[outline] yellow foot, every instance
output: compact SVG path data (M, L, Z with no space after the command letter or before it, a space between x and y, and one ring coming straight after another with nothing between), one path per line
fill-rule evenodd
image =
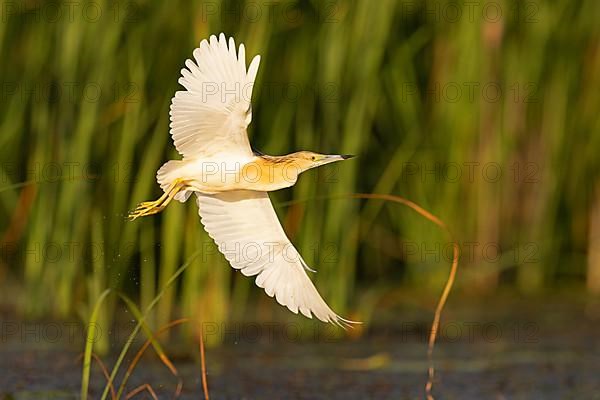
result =
M164 209L166 205L162 205L160 201L156 200L157 201L140 203L135 210L129 213L128 218L132 221L139 217L146 216L158 213Z
M186 187L185 183L180 179L176 179L167 189L163 195L158 200L143 202L138 205L135 210L129 213L128 218L132 221L139 217L151 215L158 213L164 209L168 205L175 195Z

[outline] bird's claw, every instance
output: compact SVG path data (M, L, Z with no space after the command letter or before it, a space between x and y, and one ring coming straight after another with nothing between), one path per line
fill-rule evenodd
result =
M157 213L161 211L164 207L159 204L156 204L156 202L145 202L146 204L142 203L137 206L135 210L129 213L128 218L132 221L140 217L145 216L152 215Z
M152 201L141 202L133 211L129 213L128 218L132 221L140 217L145 216L152 215L161 212L169 203L179 191L183 188L184 185L181 179L176 179L159 199Z

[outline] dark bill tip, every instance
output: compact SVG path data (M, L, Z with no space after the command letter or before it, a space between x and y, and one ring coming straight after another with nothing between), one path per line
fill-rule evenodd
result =
M345 160L346 159L354 158L355 156L356 155L351 155L347 154L345 155L341 155L341 158Z

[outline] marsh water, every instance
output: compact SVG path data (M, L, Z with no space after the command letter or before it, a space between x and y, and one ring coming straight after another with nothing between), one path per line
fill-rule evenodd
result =
M314 336L300 335L300 328L293 324L235 324L214 326L211 334L221 334L224 342L221 346L208 348L206 354L210 399L423 399L427 368L426 345L428 324L423 311L397 310L375 320L367 332L357 338L340 340L317 327ZM445 314L439 340L434 353L436 372L434 394L440 399L600 399L600 306L594 303L553 298L524 303L518 301L484 304L450 306ZM14 332L15 325L8 325L5 318L2 346L0 352L0 399L79 399L81 372L80 349L63 342L36 341L36 330L29 325L26 332ZM180 399L203 399L197 347L185 345L175 336L165 348L178 370L183 383ZM150 384L160 400L173 398L177 380L149 349L133 373L125 391L130 391L143 384ZM105 381L99 369L93 368L89 398L99 400ZM132 397L136 399L152 399L151 395L146 390ZM103 357L108 367L114 362L115 354ZM125 360L125 366L132 359L134 352Z

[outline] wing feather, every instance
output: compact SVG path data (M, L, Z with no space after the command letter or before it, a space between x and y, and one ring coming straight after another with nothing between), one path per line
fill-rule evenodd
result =
M305 271L306 263L287 237L282 227L266 192L246 191L232 191L213 195L196 193L201 220L206 230L233 268L240 270L246 276L256 276L255 283L279 303L295 313L299 312L309 318L316 316L319 320L343 325L350 322L340 317L326 304Z
M260 61L259 55L254 58L246 70L245 51L243 44L239 48L239 53L236 54L235 41L231 37L228 42L222 32L217 39L213 34L208 40L203 40L193 52L193 59L186 60L179 82L186 90L176 92L170 107L171 133L175 146L184 159L206 158L220 153L239 157L252 157L252 151L248 140L246 128L251 121L251 94Z

